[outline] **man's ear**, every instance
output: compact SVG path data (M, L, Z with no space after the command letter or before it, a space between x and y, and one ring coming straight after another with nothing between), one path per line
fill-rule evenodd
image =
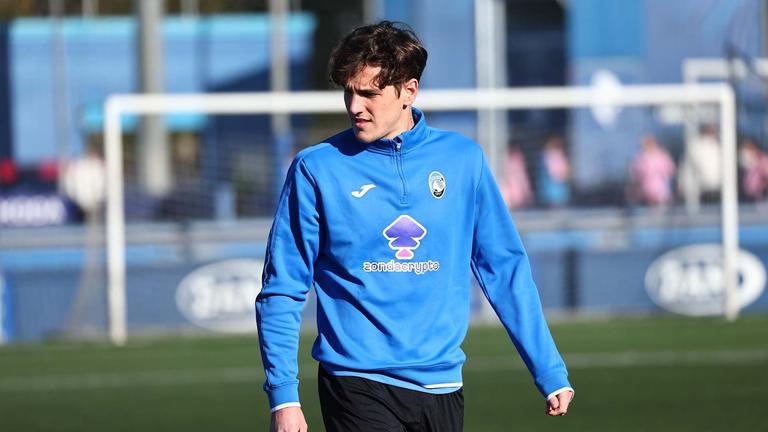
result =
M404 83L401 90L401 94L403 97L403 101L404 109L413 104L418 93L419 87L419 82L414 77Z

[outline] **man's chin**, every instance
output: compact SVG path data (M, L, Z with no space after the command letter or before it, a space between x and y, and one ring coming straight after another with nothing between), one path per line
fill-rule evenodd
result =
M353 127L353 131L355 136L358 141L365 144L369 144L377 139L373 137L369 134L365 133L364 132Z

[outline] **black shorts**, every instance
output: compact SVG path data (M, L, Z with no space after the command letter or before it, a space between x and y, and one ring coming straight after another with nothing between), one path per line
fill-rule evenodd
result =
M332 376L319 366L318 378L319 396L326 432L390 432L394 431L421 432L459 432L463 430L464 399L462 389L446 394L433 394L397 387L358 377Z

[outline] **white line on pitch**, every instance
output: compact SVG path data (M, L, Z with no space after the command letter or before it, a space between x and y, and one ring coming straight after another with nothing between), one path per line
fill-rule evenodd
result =
M135 371L108 373L96 373L0 378L0 392L13 393L84 390L160 386L217 384L226 383L260 382L263 378L263 374L259 368L255 367L231 367L206 369ZM564 355L567 366L571 369L642 367L694 365L738 365L759 364L768 362L768 349L760 350L661 352L575 353ZM523 369L523 364L516 356L502 355L500 356L475 356L470 358L464 369L468 372L486 372ZM312 362L300 366L300 378L310 379L315 377L317 365Z
M760 349L758 350L717 351L670 351L648 352L631 351L603 353L575 353L563 355L568 369L612 368L653 366L706 365L757 364L768 361L768 349ZM511 356L487 356L469 358L466 370L504 370L524 367L522 362Z

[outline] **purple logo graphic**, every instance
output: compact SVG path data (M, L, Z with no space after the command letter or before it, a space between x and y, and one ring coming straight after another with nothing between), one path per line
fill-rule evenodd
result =
M389 241L389 247L397 251L395 255L397 259L412 259L414 256L413 250L419 247L421 239L426 235L427 231L422 225L408 215L400 215L397 219L384 229L383 234Z

